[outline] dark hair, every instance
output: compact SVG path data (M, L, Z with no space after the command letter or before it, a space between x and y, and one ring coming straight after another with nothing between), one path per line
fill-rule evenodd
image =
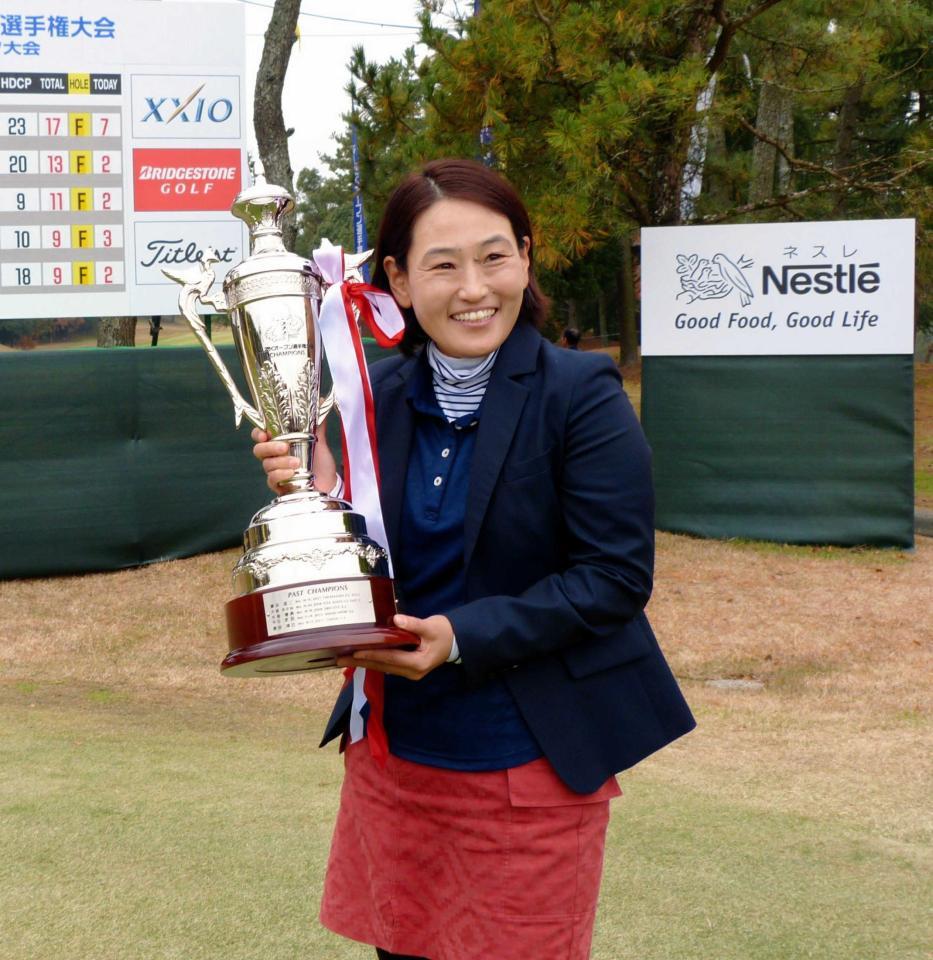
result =
M532 238L530 218L514 187L498 173L475 161L463 159L444 159L429 162L421 170L408 175L393 191L383 212L376 246L374 271L372 281L375 286L390 292L390 285L383 264L385 258L391 256L402 270L407 269L407 256L411 245L414 225L418 217L439 200L447 198L474 202L509 219L517 243L521 244L524 237ZM539 328L546 317L548 301L537 285L533 268L533 248L529 248L529 281L524 293L518 319ZM402 308L406 329L399 349L408 356L429 339L410 308Z
M581 332L576 328L572 327L568 327L564 329L562 336L569 346L577 346L581 338Z

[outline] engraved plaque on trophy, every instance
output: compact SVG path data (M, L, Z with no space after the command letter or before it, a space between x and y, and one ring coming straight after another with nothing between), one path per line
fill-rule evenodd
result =
M295 673L335 665L335 657L359 650L402 646L418 642L414 636L391 625L397 606L386 550L368 536L366 520L348 501L323 494L314 488L312 468L315 433L331 404L320 399L322 352L318 317L326 282L314 263L284 250L281 221L295 206L290 194L260 177L234 200L232 212L249 226L251 255L229 272L223 284L224 298L210 296L216 253L205 250L198 277L168 276L183 284L178 304L232 398L237 427L244 416L275 439L285 441L301 465L284 493L256 513L244 535L244 553L233 572L234 598L225 605L229 652L220 667L227 676L269 676ZM235 344L253 402L243 398L208 335L195 307L198 301L230 316Z

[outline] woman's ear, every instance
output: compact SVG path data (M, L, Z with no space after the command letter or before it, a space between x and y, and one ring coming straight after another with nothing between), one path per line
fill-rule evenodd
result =
M399 267L394 257L389 256L384 258L383 265L393 295L400 307L409 309L412 305L408 287L407 273Z
M519 251L519 255L525 272L525 285L527 286L529 282L530 259L531 241L529 236L523 237Z

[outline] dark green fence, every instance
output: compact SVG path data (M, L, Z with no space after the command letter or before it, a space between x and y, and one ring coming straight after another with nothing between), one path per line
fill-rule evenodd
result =
M0 408L2 412L0 468L0 577L20 577L115 569L237 545L253 512L271 497L250 451L249 425L234 430L232 404L201 348L55 351L0 356ZM234 349L220 348L231 370L236 370Z
M717 538L739 537L792 543L863 544L905 547L913 546L913 365L911 356L646 357L643 362L642 419L654 456L658 528Z

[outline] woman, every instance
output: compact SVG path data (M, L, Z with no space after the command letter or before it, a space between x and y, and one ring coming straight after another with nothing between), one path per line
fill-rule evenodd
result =
M512 187L496 173L469 160L434 161L402 182L387 203L378 240L374 284L392 292L407 321L400 355L372 366L383 510L402 610L395 623L420 637L418 649L360 653L341 662L385 673L385 725L391 753L383 769L362 742L351 745L321 911L322 923L342 935L375 945L378 956L458 960L583 960L589 955L611 798L621 793L613 776L692 728L694 722L643 614L653 583L653 500L648 449L612 362L603 355L560 350L538 334L546 303L534 280L529 217ZM255 430L256 450L273 491L295 471L286 446ZM319 443L315 463L318 488L329 491L337 481L333 458ZM348 712L346 690L334 710L323 742L345 732Z

